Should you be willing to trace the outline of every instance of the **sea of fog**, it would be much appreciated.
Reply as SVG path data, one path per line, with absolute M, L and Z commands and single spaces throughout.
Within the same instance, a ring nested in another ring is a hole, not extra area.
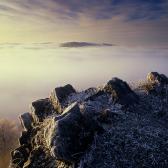
M 130 82 L 144 80 L 148 72 L 155 71 L 168 75 L 168 49 L 156 48 L 146 49 L 139 47 L 132 48 L 115 46 L 111 47 L 96 47 L 74 48 L 61 48 L 57 46 L 45 44 L 33 44 L 29 45 L 9 44 L 1 44 L 0 47 L 0 117 L 12 118 L 16 119 L 19 114 L 29 111 L 29 105 L 33 100 L 48 97 L 52 89 L 58 86 L 61 86 L 69 83 L 79 90 L 94 86 L 98 86 L 103 84 L 113 77 L 118 77 Z

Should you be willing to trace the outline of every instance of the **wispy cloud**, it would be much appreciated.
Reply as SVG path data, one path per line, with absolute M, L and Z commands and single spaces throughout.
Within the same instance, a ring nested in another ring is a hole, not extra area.
M 16 38 L 21 38 L 20 33 L 23 33 L 23 38 L 26 34 L 26 39 L 29 39 L 29 33 L 34 33 L 33 39 L 37 38 L 37 34 L 41 42 L 43 35 L 47 42 L 49 40 L 54 41 L 54 38 L 61 39 L 60 42 L 65 41 L 95 41 L 96 43 L 100 41 L 107 41 L 110 43 L 129 45 L 129 44 L 136 45 L 166 45 L 168 44 L 168 31 L 167 33 L 168 25 L 168 0 L 46 0 L 48 1 L 40 0 L 2 0 L 0 3 L 0 19 L 4 17 L 8 18 L 7 24 L 8 24 L 16 20 L 15 29 Z M 12 31 L 12 27 L 7 31 L 4 25 L 4 31 L 8 32 Z
M 64 0 L 55 0 L 53 1 L 61 5 L 64 9 L 68 9 L 70 11 L 76 14 L 76 15 L 80 13 L 86 14 L 86 12 L 91 16 L 96 18 L 97 19 L 108 19 L 113 17 L 114 16 L 118 15 L 122 15 L 126 17 L 126 18 L 135 19 L 158 19 L 162 17 L 166 17 L 168 14 L 167 8 L 168 6 L 168 1 L 166 0 L 157 0 L 159 1 L 153 0 L 149 1 L 143 0 L 84 0 L 86 1 L 80 0 L 68 0 L 70 1 Z
M 148 1 L 144 0 L 83 0 L 49 0 L 45 1 L 41 0 L 6 0 L 0 2 L 0 12 L 4 14 L 11 14 L 15 15 L 22 14 L 32 15 L 40 17 L 54 17 L 55 15 L 65 19 L 69 19 L 74 17 L 78 17 L 82 14 L 87 15 L 96 19 L 109 19 L 113 17 L 113 16 L 122 15 L 126 18 L 133 20 L 140 19 L 155 19 L 166 18 L 168 15 L 167 7 L 168 8 L 168 0 L 152 0 Z
M 102 43 L 80 42 L 66 42 L 59 44 L 60 43 L 50 42 L 34 42 L 32 43 L 0 43 L 0 49 L 9 48 L 15 48 L 35 50 L 48 49 L 57 49 L 58 47 L 71 48 L 88 47 L 108 47 L 117 46 L 114 44 L 106 43 Z
M 27 49 L 34 50 L 49 49 L 54 49 L 58 48 L 58 43 L 52 42 L 34 42 L 32 43 L 0 43 L 0 49 L 11 48 Z

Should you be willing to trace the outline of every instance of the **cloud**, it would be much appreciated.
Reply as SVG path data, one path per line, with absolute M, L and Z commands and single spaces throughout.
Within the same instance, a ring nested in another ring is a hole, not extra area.
M 127 19 L 133 20 L 142 19 L 155 19 L 166 18 L 168 15 L 167 7 L 168 9 L 168 1 L 166 0 L 129 0 L 49 0 L 45 1 L 41 0 L 16 0 L 10 1 L 12 0 L 7 0 L 4 2 L 0 2 L 0 12 L 4 14 L 15 14 L 13 15 L 19 14 L 32 15 L 40 17 L 49 18 L 47 15 L 51 17 L 57 16 L 63 19 L 70 19 L 75 17 L 78 18 L 81 14 L 98 19 L 109 19 L 116 16 L 121 15 Z
M 116 46 L 115 44 L 105 43 L 99 43 L 83 42 L 69 42 L 59 43 L 61 44 L 54 42 L 34 42 L 30 43 L 0 43 L 0 49 L 12 48 L 25 49 L 30 50 L 34 50 L 51 49 L 57 49 L 58 47 L 71 48 L 89 47 L 109 47 Z
M 140 19 L 158 19 L 162 17 L 166 17 L 168 14 L 167 8 L 168 6 L 168 1 L 166 0 L 138 0 L 83 0 L 54 0 L 53 1 L 58 4 L 64 9 L 70 13 L 74 16 L 76 16 L 81 13 L 87 15 L 96 19 L 109 19 L 113 17 L 118 15 L 122 15 L 126 18 L 131 20 Z
M 101 43 L 97 43 L 83 42 L 64 42 L 66 43 L 62 43 L 61 42 L 60 47 L 72 48 L 83 47 L 101 47 L 106 46 L 107 47 L 116 46 L 113 44 L 105 43 L 99 44 Z
M 7 42 L 5 43 L 0 43 L 0 46 L 10 46 L 8 45 L 15 46 L 22 45 L 24 43 L 15 43 Z
M 31 41 L 56 41 L 60 42 L 69 41 L 93 41 L 97 42 L 102 41 L 106 41 L 110 43 L 115 43 L 119 45 L 154 45 L 167 46 L 168 42 L 168 0 L 49 0 L 45 1 L 41 0 L 7 0 L 3 1 L 0 1 L 0 19 L 7 16 L 8 20 L 2 20 L 1 23 L 3 23 L 0 28 L 1 38 L 8 39 L 2 41 L 25 41 L 25 39 Z
M 0 49 L 12 48 L 25 49 L 35 50 L 48 49 L 54 49 L 58 48 L 58 43 L 52 42 L 33 42 L 31 43 L 0 43 Z

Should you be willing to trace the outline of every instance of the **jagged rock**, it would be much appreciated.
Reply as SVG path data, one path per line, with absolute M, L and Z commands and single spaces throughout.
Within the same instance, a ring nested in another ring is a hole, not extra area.
M 168 79 L 164 74 L 160 74 L 157 72 L 150 72 L 149 74 L 148 72 L 147 78 L 147 82 L 145 86 L 144 84 L 144 87 L 147 92 L 147 93 L 151 94 L 160 95 L 164 95 L 165 93 L 165 89 L 164 85 L 165 87 L 168 83 Z
M 47 151 L 46 151 L 41 147 L 39 147 L 37 148 L 31 151 L 33 152 L 30 153 L 30 157 L 26 164 L 25 163 L 24 168 L 48 168 L 55 167 L 56 163 L 56 161 L 49 155 Z M 38 159 L 38 163 L 37 161 Z
M 61 113 L 62 112 L 63 104 L 63 103 L 68 96 L 73 93 L 76 93 L 75 89 L 69 84 L 68 84 L 63 87 L 59 87 L 55 88 L 51 94 L 50 99 L 55 109 L 58 113 Z
M 72 105 L 65 110 L 62 114 L 62 115 L 61 119 L 55 121 L 55 125 L 52 131 L 50 146 L 51 146 L 52 152 L 55 158 L 69 162 L 73 162 L 77 161 L 86 149 L 93 139 L 94 133 L 96 130 L 96 125 L 94 130 L 93 131 L 93 126 L 89 128 L 89 126 L 87 122 L 87 118 L 85 118 L 84 114 L 82 114 L 79 107 L 77 103 L 73 103 Z
M 164 74 L 160 74 L 157 72 L 150 72 L 147 76 L 147 81 L 150 83 L 157 84 L 161 85 L 168 84 L 168 79 Z
M 124 115 L 124 113 L 111 111 L 110 109 L 105 109 L 105 110 L 100 112 L 97 118 L 97 121 L 102 124 L 102 123 L 111 124 L 111 123 L 113 119 L 113 122 L 117 120 L 117 118 L 121 116 L 122 115 Z
M 23 114 L 19 117 L 21 122 L 21 124 L 25 130 L 29 130 L 33 127 L 32 126 L 33 119 L 30 113 L 25 113 Z
M 26 144 L 24 145 L 29 144 L 31 143 L 31 136 L 30 131 L 22 131 L 22 133 L 19 139 L 20 146 L 21 145 L 23 145 Z
M 12 162 L 12 166 L 17 168 L 19 167 L 23 167 L 25 162 L 29 159 L 28 158 L 30 152 L 29 148 L 25 145 L 23 145 L 13 151 L 11 153 Z
M 114 101 L 115 102 L 117 102 L 123 105 L 129 105 L 134 103 L 138 103 L 138 96 L 134 93 L 126 82 L 121 80 L 122 79 L 116 78 L 114 78 L 111 80 L 105 85 L 104 90 L 106 92 L 111 94 Z
M 41 122 L 47 117 L 53 114 L 54 113 L 55 113 L 54 109 L 51 103 L 47 97 L 46 99 L 42 99 L 32 102 L 31 108 L 31 112 L 34 122 Z
M 155 95 L 144 92 L 144 87 L 138 87 L 133 90 L 129 87 L 127 83 L 118 78 L 114 78 L 110 81 L 102 88 L 91 88 L 77 93 L 74 88 L 70 85 L 58 88 L 56 88 L 49 98 L 38 100 L 32 103 L 31 109 L 31 113 L 26 113 L 20 117 L 24 129 L 20 138 L 19 137 L 20 147 L 11 152 L 11 168 L 80 168 L 98 168 L 127 167 L 131 168 L 136 167 L 168 167 L 168 148 L 167 144 L 168 136 L 167 126 L 168 120 L 168 85 L 166 85 L 166 78 L 163 74 L 156 78 L 144 83 L 158 88 L 165 93 L 161 97 L 161 92 Z M 156 80 L 162 83 L 154 82 L 150 82 Z M 135 102 L 137 104 L 132 106 Z
M 99 90 L 98 92 L 88 97 L 86 100 L 90 100 L 93 101 L 98 97 L 104 94 L 104 91 L 103 90 Z
M 89 100 L 89 98 L 96 94 L 98 93 L 96 92 L 100 91 L 96 88 L 92 88 L 94 87 L 90 88 L 80 92 L 76 92 L 69 95 L 64 103 L 63 102 L 64 107 L 68 107 L 68 105 L 73 103 L 76 102 L 81 103 L 85 101 Z

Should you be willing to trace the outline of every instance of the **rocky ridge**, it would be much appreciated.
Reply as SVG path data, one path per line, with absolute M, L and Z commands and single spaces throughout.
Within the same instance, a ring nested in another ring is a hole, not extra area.
M 20 120 L 23 127 L 22 133 L 19 139 L 20 146 L 11 153 L 11 159 L 10 168 L 94 168 L 119 168 L 126 167 L 130 168 L 137 167 L 139 168 L 144 167 L 168 167 L 168 91 L 168 78 L 164 75 L 156 72 L 152 72 L 147 75 L 147 80 L 135 87 L 131 87 L 124 81 L 118 78 L 113 78 L 102 87 L 96 88 L 90 88 L 84 91 L 78 92 L 69 84 L 65 86 L 55 88 L 52 92 L 49 98 L 37 100 L 31 104 L 31 111 L 21 115 Z

